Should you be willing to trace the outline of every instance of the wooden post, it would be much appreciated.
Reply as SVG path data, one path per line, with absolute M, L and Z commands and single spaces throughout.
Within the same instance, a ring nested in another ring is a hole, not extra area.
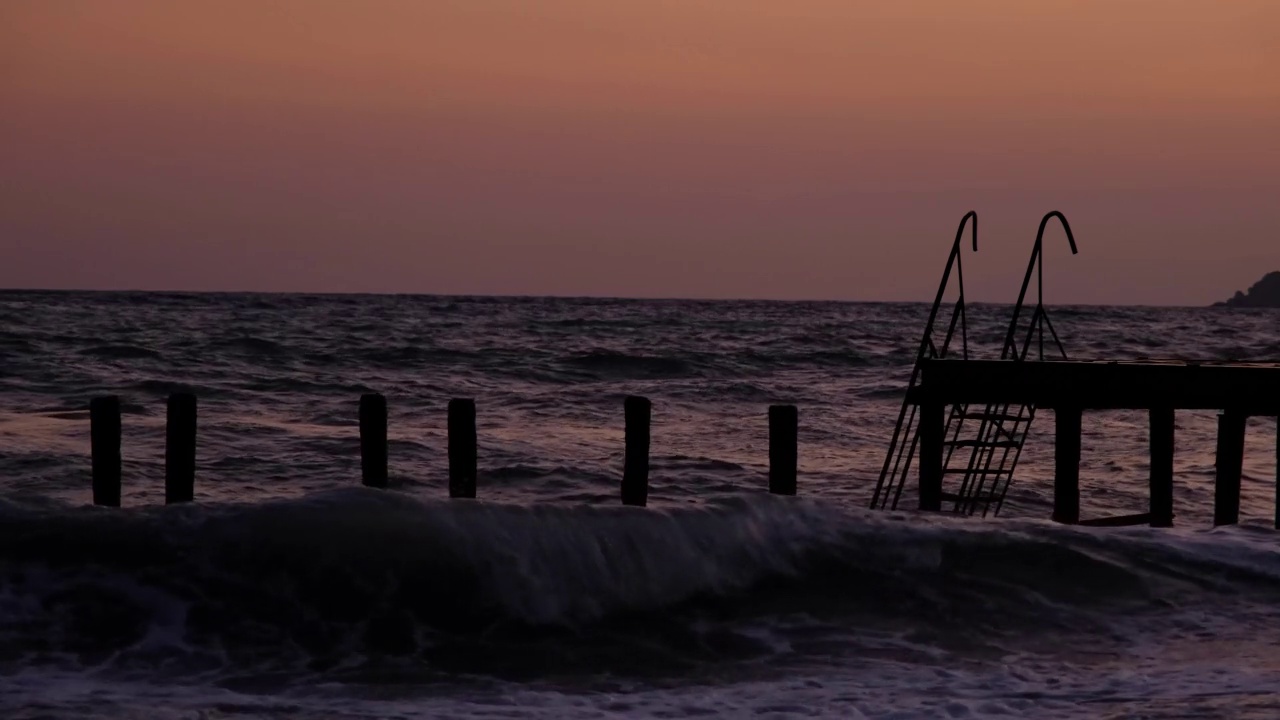
M 475 498 L 477 490 L 477 467 L 478 459 L 475 400 L 469 399 L 452 399 L 448 405 L 448 446 L 449 468 L 449 494 L 451 498 Z
M 796 495 L 797 489 L 798 443 L 798 411 L 795 405 L 772 405 L 768 409 L 769 432 L 769 492 L 773 494 L 788 495 Z
M 104 396 L 91 399 L 90 405 L 93 503 L 97 505 L 119 507 L 121 499 L 121 423 L 119 398 L 115 396 Z
M 1275 516 L 1275 527 L 1280 530 L 1280 417 L 1276 417 L 1277 430 L 1276 435 L 1276 493 Z
M 373 393 L 361 395 L 359 410 L 359 418 L 362 482 L 364 486 L 385 489 L 388 483 L 387 401 L 384 395 Z
M 625 447 L 624 470 L 621 491 L 623 505 L 643 506 L 647 505 L 649 465 L 649 456 L 651 436 L 651 402 L 647 398 L 636 396 L 628 396 L 624 402 L 625 428 Z
M 943 461 L 943 445 L 945 433 L 944 404 L 928 401 L 920 405 L 919 414 L 920 467 L 919 476 L 919 509 L 923 511 L 940 511 L 942 499 Z
M 1247 415 L 1232 411 L 1224 411 L 1218 418 L 1218 427 L 1214 507 L 1214 526 L 1237 524 L 1239 518 L 1240 496 L 1245 432 Z
M 1079 522 L 1080 497 L 1079 492 L 1079 468 L 1081 451 L 1082 413 L 1081 408 L 1069 407 L 1055 408 L 1055 472 L 1053 521 L 1066 524 L 1075 524 Z
M 174 393 L 169 396 L 167 406 L 165 467 L 165 504 L 193 502 L 196 462 L 197 414 L 197 398 L 193 393 Z
M 1149 448 L 1150 460 L 1149 497 L 1150 527 L 1170 527 L 1173 523 L 1173 484 L 1175 441 L 1175 414 L 1173 408 L 1152 408 L 1149 412 Z

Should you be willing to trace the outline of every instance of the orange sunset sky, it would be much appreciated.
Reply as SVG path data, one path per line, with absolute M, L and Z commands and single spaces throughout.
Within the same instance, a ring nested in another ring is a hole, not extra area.
M 0 287 L 929 300 L 958 221 L 969 208 L 979 211 L 981 251 L 964 266 L 974 298 L 1014 300 L 1040 215 L 1059 208 L 1071 219 L 1082 253 L 1072 258 L 1056 229 L 1047 244 L 1047 300 L 1060 303 L 1204 304 L 1227 297 L 1280 265 L 1280 3 L 1273 0 L 893 0 L 542 0 L 296 1 L 3 0 L 0 9 Z

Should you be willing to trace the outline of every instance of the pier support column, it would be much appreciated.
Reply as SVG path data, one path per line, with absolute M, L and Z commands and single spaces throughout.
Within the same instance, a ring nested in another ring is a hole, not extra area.
M 121 500 L 121 479 L 122 473 L 121 442 L 122 430 L 120 400 L 115 396 L 94 397 L 90 403 L 91 446 L 92 460 L 92 492 L 94 505 L 119 507 Z
M 1239 518 L 1240 496 L 1245 432 L 1247 416 L 1236 411 L 1224 411 L 1218 418 L 1218 425 L 1214 512 L 1214 526 L 1237 524 Z
M 638 396 L 627 396 L 624 401 L 625 442 L 624 461 L 624 472 L 621 491 L 623 505 L 642 506 L 647 505 L 649 466 L 649 457 L 651 438 L 651 403 L 649 399 Z
M 386 489 L 388 483 L 388 411 L 386 397 L 380 394 L 371 393 L 361 395 L 358 414 L 360 437 L 362 480 L 363 486 Z
M 193 501 L 195 476 L 197 427 L 197 397 L 192 393 L 175 393 L 170 395 L 167 405 L 165 461 L 165 503 L 170 504 Z
M 795 495 L 797 491 L 798 441 L 798 411 L 795 405 L 772 405 L 768 411 L 769 439 L 769 492 L 773 494 Z
M 448 431 L 447 450 L 449 465 L 449 498 L 475 498 L 477 490 L 478 445 L 476 419 L 476 404 L 473 399 L 460 398 L 450 400 L 447 407 L 447 427 Z
M 1171 527 L 1173 522 L 1173 472 L 1175 444 L 1175 432 L 1174 428 L 1175 414 L 1172 408 L 1154 408 L 1149 411 L 1150 477 L 1149 495 L 1150 527 Z
M 1276 496 L 1275 519 L 1275 527 L 1280 530 L 1280 417 L 1276 417 L 1277 428 L 1276 437 Z
M 930 401 L 921 404 L 919 411 L 919 460 L 920 464 L 919 485 L 919 509 L 923 511 L 940 511 L 942 499 L 943 457 L 943 447 L 945 435 L 945 409 L 943 404 Z
M 1075 524 L 1079 522 L 1079 468 L 1081 452 L 1082 409 L 1073 407 L 1055 407 L 1055 471 L 1053 521 L 1066 524 Z

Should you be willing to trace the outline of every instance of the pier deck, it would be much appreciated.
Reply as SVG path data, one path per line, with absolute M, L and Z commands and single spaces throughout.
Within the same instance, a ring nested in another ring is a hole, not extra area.
M 1145 513 L 1094 521 L 1089 524 L 1173 524 L 1174 411 L 1179 410 L 1219 410 L 1214 510 L 1214 525 L 1238 523 L 1246 421 L 1249 416 L 1280 416 L 1280 363 L 1200 363 L 1180 361 L 1058 361 L 927 359 L 920 361 L 921 382 L 909 392 L 908 403 L 920 406 L 921 427 L 919 436 L 920 468 L 919 508 L 938 511 L 947 497 L 943 491 L 947 440 L 946 407 L 987 406 L 985 414 L 999 416 L 1002 406 L 1027 406 L 1055 411 L 1055 451 L 1054 520 L 1065 523 L 1079 523 L 1079 474 L 1081 415 L 1084 410 L 1148 410 L 1150 415 L 1150 509 Z M 1277 491 L 1276 526 L 1280 528 L 1280 431 L 1277 438 Z
M 1149 409 L 1153 408 L 1227 410 L 1247 415 L 1280 416 L 1280 363 L 1199 363 L 1179 361 L 1046 360 L 1036 361 L 939 359 L 922 361 L 922 383 L 916 390 L 917 402 L 931 401 L 946 404 L 1032 404 L 1040 408 L 1076 408 L 1084 410 Z

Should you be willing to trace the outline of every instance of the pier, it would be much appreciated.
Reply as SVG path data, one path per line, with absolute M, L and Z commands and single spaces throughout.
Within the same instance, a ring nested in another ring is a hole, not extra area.
M 921 408 L 920 415 L 938 424 L 947 407 L 987 407 L 1030 406 L 1055 412 L 1055 470 L 1053 519 L 1068 524 L 1079 523 L 1079 468 L 1083 412 L 1105 410 L 1147 410 L 1150 418 L 1150 507 L 1147 513 L 1098 521 L 1090 524 L 1173 524 L 1173 493 L 1174 417 L 1177 410 L 1219 410 L 1214 511 L 1214 525 L 1238 523 L 1245 425 L 1248 416 L 1280 417 L 1280 364 L 1218 364 L 1165 361 L 1037 361 L 928 359 L 921 364 L 921 381 L 907 401 Z M 941 511 L 944 492 L 946 437 L 943 425 L 920 435 L 919 509 Z M 1278 469 L 1277 502 L 1280 508 L 1280 473 Z M 1278 433 L 1277 456 L 1280 460 L 1280 437 Z M 1275 519 L 1280 528 L 1280 509 Z
M 1052 519 L 1063 524 L 1110 526 L 1145 524 L 1163 528 L 1173 525 L 1176 412 L 1218 410 L 1213 512 L 1215 526 L 1239 522 L 1246 428 L 1249 417 L 1280 417 L 1280 364 L 1070 358 L 1044 303 L 1043 239 L 1050 223 L 1059 222 L 1072 255 L 1079 251 L 1069 223 L 1060 211 L 1043 216 L 998 358 L 977 358 L 970 349 L 962 258 L 967 245 L 977 252 L 978 214 L 969 211 L 960 222 L 928 317 L 881 471 L 870 499 L 870 509 L 909 509 L 969 516 L 999 515 L 1038 410 L 1054 414 L 1054 464 Z M 1149 501 L 1146 511 L 1118 517 L 1082 518 L 1080 508 L 1082 434 L 1089 411 L 1147 411 L 1149 426 Z M 168 400 L 165 457 L 165 503 L 191 502 L 196 496 L 197 397 L 177 392 Z M 618 494 L 623 505 L 645 506 L 649 499 L 651 424 L 656 409 L 647 397 L 627 396 L 620 407 L 623 429 Z M 90 403 L 93 503 L 117 507 L 121 501 L 121 401 L 106 395 Z M 447 491 L 450 498 L 474 499 L 479 484 L 477 410 L 474 399 L 456 398 L 447 403 Z M 799 411 L 793 404 L 768 407 L 768 492 L 778 496 L 797 495 L 799 469 Z M 387 489 L 390 477 L 387 397 L 367 392 L 353 415 L 359 429 L 362 483 L 370 488 Z M 1278 431 L 1275 526 L 1280 529 L 1280 435 Z M 945 300 L 954 284 L 955 300 Z M 915 493 L 905 490 L 915 480 Z
M 1053 519 L 1060 523 L 1105 526 L 1144 524 L 1163 528 L 1173 524 L 1175 417 L 1177 410 L 1218 410 L 1214 513 L 1215 526 L 1238 523 L 1246 421 L 1251 416 L 1280 417 L 1280 363 L 1203 363 L 1173 360 L 1071 360 L 1044 304 L 1043 242 L 1047 226 L 1057 220 L 1073 255 L 1079 251 L 1066 216 L 1056 211 L 1043 215 L 998 359 L 977 359 L 970 354 L 961 256 L 967 229 L 977 252 L 977 213 L 967 213 L 960 222 L 925 329 L 898 419 L 870 506 L 874 509 L 897 509 L 918 453 L 918 510 L 932 512 L 948 510 L 959 515 L 999 514 L 1038 409 L 1055 413 Z M 1082 520 L 1080 516 L 1080 456 L 1084 411 L 1145 410 L 1149 413 L 1149 511 L 1132 515 Z M 939 322 L 953 278 L 959 290 L 946 325 Z M 1280 435 L 1278 431 L 1275 524 L 1280 529 Z M 1023 311 L 1032 298 L 1036 302 L 1029 315 Z

